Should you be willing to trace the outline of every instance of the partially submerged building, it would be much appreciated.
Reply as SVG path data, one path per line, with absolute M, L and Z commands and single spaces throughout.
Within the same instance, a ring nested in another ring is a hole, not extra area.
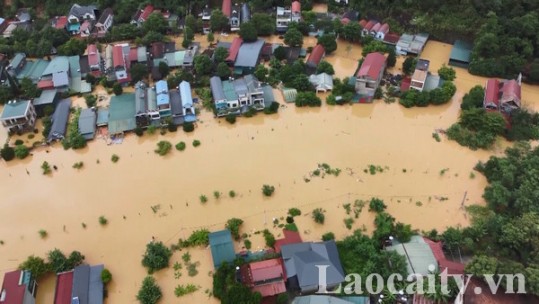
M 260 261 L 242 265 L 240 270 L 242 283 L 248 287 L 254 292 L 258 292 L 264 297 L 268 297 L 280 294 L 286 292 L 285 280 L 286 278 L 281 258 L 276 258 L 274 259 Z
M 64 139 L 66 134 L 67 129 L 67 125 L 69 120 L 71 101 L 70 99 L 64 99 L 59 101 L 57 106 L 51 118 L 52 122 L 51 128 L 47 138 L 47 142 L 50 143 L 55 141 Z
M 356 81 L 355 86 L 356 92 L 360 95 L 359 99 L 359 103 L 372 102 L 376 91 L 379 86 L 381 80 L 386 66 L 386 59 L 384 55 L 380 53 L 376 52 L 377 53 L 369 53 L 365 58 L 363 62 L 356 75 Z
M 0 304 L 36 304 L 35 298 L 36 296 L 37 285 L 36 281 L 32 277 L 31 271 L 26 270 L 14 270 L 16 271 L 5 272 L 2 286 L 0 290 Z
M 96 110 L 91 108 L 82 109 L 79 117 L 78 126 L 79 133 L 83 136 L 83 138 L 87 140 L 91 140 L 95 137 L 96 129 L 96 125 L 97 117 Z
M 126 93 L 116 96 L 112 96 L 110 102 L 109 111 L 108 130 L 111 135 L 117 134 L 121 134 L 125 132 L 134 130 L 136 127 L 136 120 L 135 116 L 136 112 L 135 99 L 135 94 L 131 93 Z
M 34 107 L 31 101 L 27 100 L 15 101 L 8 101 L 4 106 L 2 112 L 0 116 L 0 120 L 5 128 L 10 132 L 23 132 L 33 130 L 35 123 L 37 115 Z
M 310 73 L 314 73 L 315 72 L 318 65 L 321 61 L 325 54 L 325 50 L 324 48 L 321 44 L 317 44 L 312 50 L 306 62 L 307 69 L 308 69 Z
M 308 242 L 285 245 L 281 247 L 282 258 L 284 262 L 287 279 L 287 283 L 289 290 L 295 290 L 304 293 L 310 293 L 319 290 L 319 267 L 324 267 L 326 272 L 326 290 L 331 290 L 335 288 L 344 281 L 344 271 L 341 264 L 335 242 L 332 240 L 324 242 Z
M 509 114 L 515 110 L 519 109 L 521 106 L 521 74 L 517 79 L 507 80 L 490 79 L 486 82 L 483 106 L 486 110 L 497 111 L 505 114 Z
M 163 80 L 159 80 L 161 81 L 156 82 L 155 89 L 156 87 L 156 94 L 157 106 L 159 111 L 160 117 L 164 118 L 169 117 L 172 115 L 171 111 L 170 102 L 170 98 L 168 86 L 167 81 Z
M 408 243 L 399 243 L 388 246 L 385 249 L 389 251 L 394 251 L 402 256 L 406 257 L 407 269 L 408 274 L 412 276 L 419 276 L 417 275 L 425 276 L 434 271 L 438 270 L 438 265 L 434 255 L 430 247 L 421 236 L 414 235 Z
M 424 33 L 417 34 L 402 34 L 399 40 L 396 45 L 396 53 L 400 55 L 415 55 L 419 56 L 423 50 L 427 42 L 429 35 Z
M 255 69 L 259 62 L 260 55 L 265 42 L 263 39 L 259 39 L 254 42 L 243 42 L 239 48 L 237 54 L 234 65 L 234 75 L 244 75 L 253 73 Z M 233 42 L 233 48 L 234 46 L 234 40 Z M 232 53 L 232 50 L 229 52 Z
M 43 90 L 38 98 L 34 99 L 33 102 L 32 102 L 35 108 L 36 114 L 37 112 L 38 117 L 40 117 L 44 116 L 46 107 L 53 109 L 55 108 L 58 101 L 58 92 L 55 88 L 50 90 Z
M 100 273 L 104 270 L 104 265 L 97 265 L 93 266 L 85 265 L 79 265 L 73 270 L 57 274 L 57 279 L 54 300 L 54 304 L 103 304 L 104 288 Z
M 311 84 L 315 87 L 316 92 L 326 92 L 330 90 L 333 90 L 333 76 L 326 73 L 321 73 L 319 74 L 314 74 L 309 76 L 309 80 Z
M 424 88 L 426 80 L 428 75 L 430 62 L 428 60 L 422 59 L 418 59 L 417 62 L 416 67 L 412 76 L 411 81 L 410 88 L 421 92 Z
M 246 75 L 245 77 L 237 79 L 231 79 L 222 81 L 219 77 L 215 76 L 210 79 L 210 86 L 215 105 L 217 112 L 217 116 L 225 116 L 229 114 L 240 114 L 242 110 L 252 107 L 257 110 L 263 110 L 265 107 L 265 101 L 264 88 L 253 75 Z
M 276 31 L 280 33 L 283 33 L 287 31 L 289 25 L 292 20 L 292 12 L 290 8 L 281 7 L 277 7 L 276 10 Z
M 192 122 L 196 121 L 196 116 L 195 109 L 193 104 L 193 100 L 191 91 L 191 87 L 189 83 L 185 81 L 182 81 L 179 85 L 179 87 L 178 87 L 181 99 L 183 116 L 184 121 L 188 122 Z
M 224 230 L 213 232 L 209 234 L 209 244 L 211 251 L 214 267 L 216 269 L 220 267 L 224 262 L 229 263 L 233 262 L 236 257 L 234 246 L 231 234 L 228 229 L 224 229 Z
M 466 68 L 468 67 L 471 60 L 472 44 L 466 42 L 461 40 L 456 40 L 452 48 L 448 64 L 451 66 L 454 66 Z

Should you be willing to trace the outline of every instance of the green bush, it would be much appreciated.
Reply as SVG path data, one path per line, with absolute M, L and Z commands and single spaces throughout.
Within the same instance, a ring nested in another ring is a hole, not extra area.
M 236 195 L 235 191 L 234 190 L 230 190 L 229 192 L 229 196 L 230 198 L 234 198 Z
M 456 73 L 454 69 L 450 67 L 449 67 L 444 64 L 438 71 L 438 73 L 441 79 L 447 81 L 453 81 L 456 77 Z
M 193 132 L 195 127 L 194 128 L 194 124 L 191 122 L 185 122 L 182 127 L 185 133 L 186 132 Z
M 231 233 L 233 237 L 236 241 L 239 241 L 240 239 L 240 235 L 239 231 L 242 224 L 243 224 L 243 220 L 236 218 L 230 218 L 225 225 L 225 229 L 226 227 Z
M 160 288 L 157 284 L 155 279 L 151 276 L 147 276 L 143 281 L 142 285 L 139 291 L 136 296 L 138 301 L 142 304 L 155 304 L 159 301 L 162 296 L 162 292 Z
M 169 260 L 172 255 L 172 251 L 161 242 L 151 242 L 146 245 L 146 250 L 143 256 L 142 265 L 148 269 L 148 273 L 150 274 L 161 269 L 169 267 Z
M 346 228 L 349 230 L 353 229 L 352 228 L 353 222 L 354 224 L 354 219 L 350 217 L 345 219 L 344 218 L 344 223 Z
M 180 239 L 178 242 L 179 247 L 182 248 L 192 247 L 199 246 L 207 246 L 209 243 L 209 230 L 205 229 L 201 229 L 195 231 L 191 234 L 187 240 Z
M 177 125 L 176 125 L 173 123 L 168 123 L 167 128 L 168 131 L 171 132 L 176 132 L 177 130 Z
M 201 145 L 201 142 L 198 140 L 193 140 L 192 145 L 194 146 L 192 147 L 197 147 Z
M 269 185 L 264 184 L 262 188 L 262 192 L 264 196 L 269 197 L 274 193 L 276 187 Z
M 263 232 L 263 234 L 265 241 L 267 247 L 273 248 L 274 244 L 275 246 L 275 240 L 276 242 L 274 235 L 267 229 L 266 228 Z
M 111 161 L 114 163 L 118 162 L 119 158 L 120 159 L 118 155 L 114 154 L 111 156 Z
M 147 131 L 150 135 L 156 134 L 155 133 L 157 129 L 157 126 L 153 125 L 149 125 L 151 126 L 148 126 Z
M 322 235 L 322 240 L 324 241 L 335 240 L 335 236 L 333 232 L 328 232 Z
M 252 248 L 252 244 L 250 240 L 249 239 L 245 239 L 244 241 L 244 245 L 247 250 L 250 250 Z
M 377 198 L 373 198 L 370 200 L 369 207 L 369 211 L 379 213 L 383 212 L 387 207 L 383 201 Z
M 39 234 L 42 239 L 45 239 L 48 235 L 47 231 L 43 229 L 42 229 L 38 231 Z
M 292 217 L 298 216 L 301 215 L 301 210 L 297 208 L 291 208 L 288 210 L 288 214 Z
M 235 124 L 236 120 L 236 115 L 232 114 L 228 114 L 225 119 L 228 123 L 233 124 Z
M 52 271 L 51 266 L 51 265 L 46 262 L 43 258 L 34 256 L 35 255 L 31 255 L 23 262 L 18 266 L 18 269 L 23 270 L 29 270 L 31 273 L 34 279 L 38 280 L 51 271 Z
M 3 148 L 0 151 L 0 156 L 6 161 L 10 161 L 14 159 L 15 157 L 15 150 L 7 144 L 5 144 Z
M 200 288 L 192 284 L 187 284 L 186 286 L 180 285 L 178 285 L 175 289 L 174 294 L 175 292 L 176 297 L 180 297 L 195 292 Z
M 200 195 L 199 200 L 200 198 L 200 202 L 204 204 L 205 203 L 209 200 L 208 199 L 205 195 Z
M 104 226 L 108 224 L 108 221 L 105 216 L 100 216 L 98 220 L 100 225 Z
M 20 139 L 16 139 L 18 140 L 15 140 L 15 145 L 17 146 L 25 144 L 24 143 L 24 141 Z
M 15 148 L 15 155 L 18 159 L 22 159 L 26 158 L 29 154 L 29 150 L 28 147 L 25 146 L 21 144 L 22 145 L 17 145 Z
M 138 126 L 134 129 L 134 133 L 138 136 L 140 137 L 143 136 L 144 132 L 145 131 L 141 128 L 143 127 Z
M 51 173 L 52 172 L 48 162 L 46 161 L 43 162 L 41 167 L 43 171 L 43 175 L 47 175 Z
M 321 208 L 315 208 L 312 213 L 312 217 L 315 222 L 319 224 L 324 224 L 325 220 L 325 210 L 324 210 Z
M 104 268 L 101 273 L 101 279 L 104 285 L 108 284 L 111 280 L 112 282 L 112 276 L 111 272 L 108 269 Z
M 164 156 L 169 153 L 172 148 L 172 144 L 170 142 L 166 141 L 159 141 L 157 144 L 157 149 L 153 151 L 161 156 Z
M 182 142 L 177 143 L 175 147 L 178 151 L 184 151 L 186 147 L 186 146 L 185 142 L 181 141 Z

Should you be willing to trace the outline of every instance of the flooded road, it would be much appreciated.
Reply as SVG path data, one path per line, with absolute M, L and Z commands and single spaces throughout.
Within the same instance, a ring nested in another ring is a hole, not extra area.
M 482 193 L 487 181 L 479 174 L 470 175 L 476 162 L 503 151 L 503 144 L 491 151 L 471 151 L 443 138 L 437 143 L 431 135 L 438 128 L 445 129 L 458 119 L 460 98 L 473 86 L 484 83 L 485 79 L 470 75 L 464 69 L 457 69 L 457 93 L 451 103 L 436 107 L 405 109 L 397 103 L 388 104 L 378 101 L 373 104 L 302 109 L 289 104 L 281 108 L 278 114 L 270 116 L 260 114 L 252 118 L 239 118 L 235 125 L 216 119 L 209 112 L 203 112 L 195 132 L 190 134 L 180 131 L 163 135 L 127 136 L 122 144 L 108 146 L 103 139 L 96 139 L 81 151 L 65 151 L 60 145 L 38 148 L 27 160 L 0 163 L 0 181 L 3 197 L 0 203 L 2 222 L 0 226 L 0 272 L 13 269 L 30 254 L 44 256 L 47 251 L 58 248 L 66 252 L 80 250 L 89 264 L 104 263 L 114 274 L 107 303 L 136 303 L 135 296 L 146 273 L 140 262 L 146 243 L 153 237 L 170 245 L 201 227 L 219 231 L 229 218 L 236 217 L 245 221 L 241 231 L 249 234 L 255 250 L 263 248 L 264 240 L 255 231 L 268 228 L 279 238 L 280 229 L 273 227 L 272 219 L 284 216 L 289 207 L 299 207 L 303 213 L 296 222 L 304 240 L 319 240 L 321 235 L 331 230 L 339 239 L 349 234 L 343 222 L 346 216 L 342 204 L 378 196 L 386 201 L 389 213 L 398 220 L 420 230 L 437 229 L 441 231 L 450 226 L 469 224 L 463 207 L 472 204 L 483 204 Z M 198 275 L 190 278 L 184 268 L 181 279 L 175 279 L 172 267 L 155 274 L 163 293 L 162 303 L 218 303 L 204 291 L 211 290 L 211 255 L 208 248 L 191 249 L 192 260 L 200 262 Z M 341 78 L 353 75 L 361 54 L 360 46 L 339 42 L 339 50 L 325 59 L 334 64 L 337 76 Z M 430 41 L 421 57 L 431 60 L 431 72 L 447 61 L 450 49 L 447 45 Z M 169 140 L 173 145 L 183 140 L 188 148 L 182 152 L 175 150 L 163 158 L 153 152 L 158 140 Z M 51 303 L 54 292 L 54 276 L 42 281 L 37 303 Z M 339 176 L 311 177 L 311 173 L 321 162 L 342 170 Z M 195 294 L 176 299 L 173 292 L 175 285 L 192 283 L 201 287 Z M 523 98 L 525 105 L 537 109 L 538 87 L 523 86 Z M 373 216 L 364 209 L 352 228 L 372 230 Z M 325 225 L 315 224 L 310 215 L 313 208 L 327 209 Z M 40 167 L 44 160 L 59 168 L 49 176 L 42 175 Z M 277 189 L 271 198 L 262 197 L 262 184 L 271 184 Z M 371 164 L 384 170 L 373 175 L 364 172 Z M 105 216 L 109 222 L 107 226 L 99 226 L 98 216 Z M 72 164 L 84 161 L 83 170 L 72 169 Z M 46 239 L 39 238 L 39 229 L 45 229 L 49 235 Z M 210 200 L 204 205 L 199 202 L 199 195 L 206 195 Z M 171 262 L 180 261 L 182 252 L 175 252 Z M 194 139 L 201 140 L 201 146 L 194 148 L 191 143 Z M 113 153 L 121 157 L 116 164 L 110 160 Z M 305 46 L 314 45 L 314 38 L 306 38 Z M 230 199 L 227 194 L 232 189 L 239 195 Z M 213 198 L 213 191 L 221 191 L 221 199 Z M 232 35 L 221 40 L 232 41 Z M 158 205 L 155 213 L 151 207 Z

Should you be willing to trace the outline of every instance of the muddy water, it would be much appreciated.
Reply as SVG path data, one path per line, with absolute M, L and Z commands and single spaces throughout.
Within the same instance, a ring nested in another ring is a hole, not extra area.
M 387 201 L 389 212 L 400 221 L 422 230 L 435 228 L 441 230 L 450 225 L 468 225 L 468 220 L 462 206 L 483 202 L 481 195 L 486 182 L 482 176 L 470 177 L 473 165 L 501 151 L 501 146 L 493 151 L 471 151 L 445 139 L 440 144 L 431 137 L 434 130 L 447 127 L 458 118 L 460 97 L 474 85 L 484 83 L 484 79 L 470 75 L 463 70 L 457 69 L 458 92 L 451 103 L 438 107 L 405 109 L 396 104 L 376 104 L 303 109 L 288 105 L 276 115 L 241 118 L 233 126 L 203 111 L 197 130 L 191 134 L 180 132 L 163 135 L 127 136 L 122 144 L 109 146 L 99 138 L 81 151 L 64 151 L 60 145 L 38 149 L 26 160 L 0 164 L 0 183 L 2 191 L 0 237 L 5 243 L 0 249 L 0 272 L 15 268 L 26 256 L 33 254 L 43 256 L 50 249 L 78 250 L 84 253 L 89 263 L 105 263 L 114 275 L 107 303 L 136 303 L 135 295 L 145 274 L 140 262 L 146 244 L 153 236 L 169 245 L 189 235 L 195 228 L 221 229 L 230 217 L 244 218 L 243 232 L 250 233 L 254 249 L 263 248 L 263 239 L 253 232 L 268 227 L 279 237 L 279 229 L 272 224 L 272 219 L 283 217 L 289 207 L 298 207 L 304 212 L 296 222 L 305 240 L 318 240 L 323 233 L 333 231 L 340 239 L 351 232 L 344 227 L 345 212 L 341 204 L 377 196 Z M 211 288 L 211 256 L 208 248 L 191 249 L 192 260 L 200 262 L 198 275 L 190 278 L 183 269 L 181 279 L 175 279 L 172 268 L 155 274 L 164 294 L 163 303 L 218 303 L 203 291 Z M 343 78 L 354 73 L 361 51 L 357 45 L 339 42 L 339 50 L 325 59 L 335 64 L 337 76 Z M 448 59 L 449 49 L 441 43 L 429 42 L 424 53 L 434 70 Z M 167 157 L 160 157 L 153 152 L 157 140 L 184 141 L 188 146 L 184 152 L 172 151 Z M 54 291 L 54 276 L 42 281 L 37 303 L 51 303 Z M 310 172 L 323 162 L 342 170 L 341 176 L 310 177 Z M 172 292 L 176 284 L 197 284 L 202 288 L 192 295 L 177 300 Z M 372 231 L 373 216 L 365 209 L 352 227 Z M 524 87 L 523 97 L 527 105 L 537 108 L 538 88 Z M 327 211 L 325 225 L 314 224 L 309 213 L 319 206 Z M 44 160 L 59 168 L 50 176 L 42 176 L 40 166 Z M 264 183 L 277 187 L 273 197 L 264 199 L 260 189 Z M 370 165 L 381 166 L 385 171 L 374 175 L 362 172 Z M 104 228 L 97 223 L 101 214 L 110 221 Z M 37 235 L 40 229 L 48 230 L 49 237 L 43 240 Z M 73 169 L 72 164 L 84 161 L 84 169 Z M 112 154 L 117 154 L 121 159 L 114 165 L 110 160 Z M 203 205 L 198 200 L 203 193 L 210 201 Z M 196 138 L 203 144 L 196 149 L 190 144 Z M 237 198 L 226 197 L 229 190 L 238 192 Z M 213 199 L 213 190 L 223 194 L 219 200 Z M 175 253 L 172 262 L 181 261 L 181 253 Z M 150 207 L 156 204 L 161 207 L 155 214 Z M 314 39 L 306 39 L 306 45 L 314 44 Z

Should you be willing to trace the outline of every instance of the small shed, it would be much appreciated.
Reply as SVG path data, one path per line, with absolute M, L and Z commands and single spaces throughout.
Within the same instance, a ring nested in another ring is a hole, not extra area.
M 86 108 L 87 109 L 82 109 L 79 118 L 78 126 L 79 132 L 86 140 L 91 140 L 95 137 L 96 127 L 97 116 L 95 110 Z
M 97 119 L 96 123 L 97 127 L 107 126 L 108 125 L 109 117 L 109 110 L 104 108 L 99 108 L 97 111 Z
M 450 55 L 449 61 L 448 65 L 467 68 L 471 60 L 472 45 L 471 44 L 461 40 L 456 40 L 452 48 Z
M 292 88 L 282 88 L 281 90 L 282 92 L 284 101 L 288 103 L 294 103 L 298 93 L 296 89 Z
M 56 140 L 61 140 L 65 138 L 70 111 L 71 101 L 70 99 L 64 99 L 59 102 L 53 115 L 52 116 L 52 125 L 50 131 L 48 135 L 47 142 L 52 142 Z
M 326 73 L 319 73 L 321 74 L 314 75 L 310 75 L 309 80 L 311 84 L 315 87 L 316 92 L 326 92 L 329 90 L 333 90 L 333 77 L 330 75 Z
M 214 266 L 216 269 L 220 267 L 223 262 L 231 263 L 236 257 L 232 237 L 230 231 L 227 229 L 215 232 L 209 234 L 209 240 Z

